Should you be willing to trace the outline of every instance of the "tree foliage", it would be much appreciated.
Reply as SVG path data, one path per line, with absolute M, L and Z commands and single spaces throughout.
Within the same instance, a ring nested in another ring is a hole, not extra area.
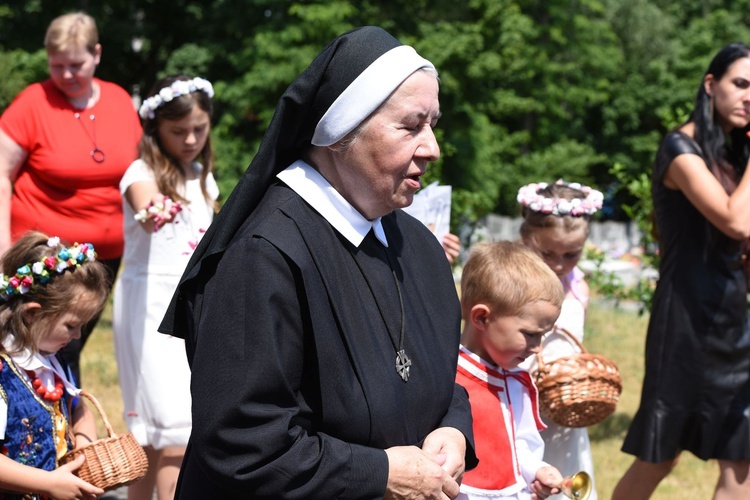
M 430 171 L 427 178 L 454 186 L 453 223 L 472 222 L 490 210 L 509 215 L 516 212 L 515 194 L 520 185 L 534 181 L 551 181 L 561 177 L 596 185 L 604 190 L 648 173 L 660 137 L 689 109 L 708 61 L 721 46 L 734 40 L 750 40 L 750 0 L 470 0 L 459 2 L 445 0 L 317 1 L 261 0 L 13 0 L 0 8 L 0 110 L 28 83 L 46 78 L 42 39 L 52 17 L 81 8 L 97 19 L 104 52 L 97 75 L 143 94 L 164 74 L 183 72 L 199 74 L 215 83 L 214 139 L 217 156 L 217 176 L 225 196 L 251 161 L 283 90 L 333 37 L 357 25 L 378 24 L 434 62 L 440 72 L 442 117 L 437 133 L 443 157 Z M 616 205 L 631 205 L 638 193 L 612 189 Z M 624 211 L 613 210 L 609 215 L 627 217 Z

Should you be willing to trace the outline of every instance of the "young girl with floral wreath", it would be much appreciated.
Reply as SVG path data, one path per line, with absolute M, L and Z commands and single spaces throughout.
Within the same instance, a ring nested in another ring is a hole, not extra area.
M 582 271 L 577 267 L 589 234 L 591 217 L 602 207 L 603 196 L 601 192 L 581 184 L 558 181 L 553 184 L 533 183 L 519 189 L 517 200 L 521 206 L 523 221 L 520 230 L 523 243 L 537 253 L 561 280 L 566 294 L 560 315 L 553 330 L 545 336 L 542 346 L 542 354 L 545 361 L 576 353 L 578 348 L 555 328 L 564 328 L 579 340 L 583 341 L 585 316 L 589 298 L 589 288 Z M 566 428 L 549 421 L 544 421 L 549 427 L 541 433 L 545 443 L 544 461 L 560 469 L 564 477 L 584 470 L 594 479 L 594 470 L 587 428 Z M 536 356 L 531 356 L 521 366 L 532 372 L 536 367 Z M 595 500 L 597 496 L 594 487 L 590 499 Z M 564 498 L 562 494 L 549 498 Z
M 96 439 L 96 425 L 92 414 L 81 399 L 70 368 L 58 352 L 72 340 L 80 337 L 82 327 L 103 309 L 109 294 L 109 272 L 103 264 L 95 261 L 96 254 L 91 244 L 75 244 L 70 247 L 63 246 L 57 237 L 51 238 L 39 232 L 29 232 L 18 240 L 4 255 L 1 264 L 7 274 L 0 273 L 0 438 L 0 489 L 3 499 L 32 499 L 51 498 L 60 499 L 93 498 L 105 492 L 77 477 L 74 472 L 85 462 L 83 456 L 58 468 L 58 462 L 63 455 Z
M 190 373 L 183 340 L 156 331 L 194 248 L 213 219 L 219 193 L 212 172 L 212 152 L 209 134 L 213 92 L 212 84 L 204 79 L 180 75 L 167 77 L 157 82 L 139 109 L 144 131 L 140 146 L 141 156 L 128 169 L 120 182 L 125 218 L 125 245 L 123 268 L 114 290 L 113 328 L 125 419 L 128 429 L 145 449 L 149 460 L 149 470 L 145 478 L 129 487 L 129 499 L 151 498 L 155 487 L 159 499 L 173 498 L 180 466 L 191 430 Z

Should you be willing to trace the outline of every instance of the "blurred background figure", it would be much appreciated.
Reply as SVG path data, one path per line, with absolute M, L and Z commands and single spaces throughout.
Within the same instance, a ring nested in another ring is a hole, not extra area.
M 555 324 L 556 328 L 565 329 L 579 341 L 583 342 L 586 313 L 589 301 L 589 288 L 583 272 L 577 266 L 582 256 L 589 233 L 591 217 L 602 207 L 603 197 L 601 192 L 579 183 L 568 183 L 560 181 L 553 183 L 533 183 L 519 188 L 518 199 L 521 206 L 523 220 L 520 231 L 523 243 L 537 253 L 562 282 L 565 295 L 560 315 Z M 545 443 L 544 460 L 558 468 L 563 475 L 568 476 L 583 470 L 590 475 L 593 485 L 594 465 L 587 427 L 574 428 L 561 426 L 549 419 L 544 419 L 548 428 L 540 432 Z M 576 345 L 562 333 L 553 328 L 543 339 L 541 351 L 544 360 L 551 360 L 576 354 L 580 351 Z M 532 374 L 538 367 L 536 356 L 531 356 L 521 365 Z M 593 486 L 590 500 L 598 499 L 596 490 Z M 564 495 L 560 494 L 552 497 L 562 499 Z
M 94 19 L 80 11 L 55 18 L 49 25 L 44 39 L 50 78 L 44 82 L 32 84 L 21 92 L 0 118 L 0 254 L 30 229 L 58 235 L 67 242 L 89 242 L 94 244 L 101 262 L 109 268 L 112 278 L 116 275 L 123 250 L 122 203 L 118 187 L 120 179 L 128 166 L 137 157 L 141 128 L 129 94 L 119 86 L 93 77 L 103 53 Z M 80 351 L 99 318 L 98 314 L 83 330 L 80 339 L 75 339 L 62 351 L 80 382 L 79 359 Z
M 213 219 L 219 192 L 212 173 L 213 156 L 210 138 L 213 89 L 211 83 L 201 78 L 178 75 L 164 78 L 156 82 L 140 108 L 144 131 L 140 146 L 141 157 L 128 168 L 120 184 L 124 199 L 125 247 L 122 270 L 114 289 L 113 327 L 120 385 L 124 404 L 124 419 L 129 430 L 145 449 L 149 460 L 147 476 L 127 488 L 130 500 L 151 499 L 155 488 L 160 500 L 173 499 L 180 466 L 191 431 L 190 373 L 183 339 L 160 334 L 157 330 L 190 256 Z

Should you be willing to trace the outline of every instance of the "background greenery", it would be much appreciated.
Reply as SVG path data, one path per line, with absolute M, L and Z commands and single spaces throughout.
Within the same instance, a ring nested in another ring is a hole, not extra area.
M 85 9 L 97 19 L 104 53 L 97 75 L 144 94 L 160 75 L 180 71 L 198 74 L 214 81 L 217 92 L 214 118 L 218 179 L 226 197 L 252 158 L 282 91 L 330 39 L 350 28 L 368 23 L 382 26 L 436 64 L 440 72 L 443 117 L 438 128 L 443 157 L 429 172 L 430 181 L 437 179 L 454 186 L 453 224 L 472 223 L 489 211 L 510 215 L 516 211 L 516 188 L 528 182 L 564 177 L 594 184 L 607 191 L 611 200 L 604 217 L 626 217 L 619 207 L 635 196 L 616 186 L 648 170 L 661 135 L 686 115 L 710 57 L 724 44 L 736 40 L 750 41 L 750 0 L 466 0 L 298 1 L 276 0 L 13 0 L 0 6 L 0 111 L 27 83 L 47 77 L 42 39 L 51 18 L 74 9 Z M 620 179 L 610 171 L 615 164 L 620 165 Z

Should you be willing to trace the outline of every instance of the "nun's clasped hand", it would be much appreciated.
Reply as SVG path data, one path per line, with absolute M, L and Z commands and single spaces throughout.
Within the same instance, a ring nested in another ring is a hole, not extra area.
M 455 480 L 460 483 L 465 470 L 466 438 L 458 429 L 450 427 L 442 427 L 433 431 L 426 437 L 422 447 L 423 452 L 435 457 L 440 457 L 437 461 L 446 472 Z
M 435 430 L 428 435 L 421 449 L 411 446 L 390 448 L 386 450 L 389 461 L 389 477 L 385 499 L 405 498 L 454 499 L 459 493 L 459 483 L 464 473 L 465 465 L 466 440 L 464 435 L 456 428 L 444 427 Z
M 430 455 L 416 446 L 400 446 L 385 449 L 389 463 L 388 481 L 384 500 L 407 499 L 432 499 L 437 500 L 454 499 L 459 493 L 459 484 L 441 466 L 437 460 L 443 461 L 445 457 L 438 457 Z

